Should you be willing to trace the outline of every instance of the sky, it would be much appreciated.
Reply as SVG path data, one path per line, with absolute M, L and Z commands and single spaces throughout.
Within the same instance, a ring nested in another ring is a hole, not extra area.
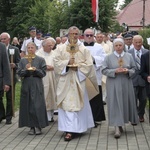
M 122 5 L 124 1 L 125 0 L 119 0 L 119 6 L 121 4 Z
M 124 3 L 124 0 L 119 0 L 117 9 L 120 8 L 118 7 Z

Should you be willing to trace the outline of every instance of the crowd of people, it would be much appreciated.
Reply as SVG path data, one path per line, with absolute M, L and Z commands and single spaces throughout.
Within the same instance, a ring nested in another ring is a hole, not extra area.
M 5 118 L 7 125 L 12 124 L 12 118 L 14 114 L 15 92 L 15 86 L 18 78 L 21 78 L 21 87 L 19 115 L 19 127 L 29 127 L 30 129 L 28 133 L 30 135 L 38 135 L 42 134 L 42 128 L 48 126 L 50 122 L 54 122 L 54 111 L 58 111 L 58 130 L 64 132 L 64 140 L 69 141 L 81 133 L 85 132 L 90 128 L 95 128 L 102 123 L 101 122 L 106 120 L 104 108 L 104 104 L 107 104 L 108 116 L 108 126 L 114 126 L 114 138 L 120 138 L 122 132 L 124 132 L 123 128 L 126 123 L 129 123 L 134 126 L 145 121 L 144 118 L 145 110 L 147 99 L 150 99 L 150 51 L 144 48 L 142 35 L 133 35 L 127 32 L 124 36 L 120 35 L 112 41 L 109 34 L 103 33 L 96 33 L 90 28 L 85 29 L 82 40 L 79 39 L 80 31 L 76 26 L 69 27 L 67 36 L 53 38 L 51 37 L 41 38 L 41 32 L 32 26 L 29 29 L 30 38 L 24 40 L 21 46 L 16 36 L 12 40 L 12 42 L 9 34 L 5 32 L 1 33 L 0 38 L 0 120 L 0 124 Z M 3 101 L 4 91 L 6 94 L 6 111 L 5 109 Z

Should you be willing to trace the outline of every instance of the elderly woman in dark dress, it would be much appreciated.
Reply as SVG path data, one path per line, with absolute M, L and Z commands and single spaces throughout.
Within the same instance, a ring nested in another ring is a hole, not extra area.
M 43 86 L 42 79 L 46 74 L 46 64 L 44 59 L 40 57 L 35 55 L 36 47 L 36 45 L 34 43 L 30 42 L 27 46 L 28 53 L 32 55 L 32 63 L 31 61 L 30 63 L 28 58 L 22 58 L 19 63 L 18 71 L 17 71 L 19 76 L 22 77 L 22 84 L 21 91 L 20 104 L 19 123 L 19 127 L 23 127 L 25 126 L 30 127 L 30 130 L 28 134 L 33 135 L 35 134 L 38 135 L 42 133 L 41 129 L 47 126 L 48 126 L 48 122 L 46 110 L 44 95 L 44 90 Z
M 123 131 L 122 125 L 123 127 L 125 123 L 127 123 L 131 122 L 132 126 L 138 123 L 138 118 L 134 93 L 134 91 L 131 76 L 134 74 L 135 70 L 135 65 L 132 56 L 128 53 L 124 52 L 124 43 L 123 39 L 119 38 L 118 38 L 113 41 L 114 48 L 114 52 L 107 56 L 106 57 L 103 63 L 102 73 L 107 76 L 106 86 L 107 92 L 107 99 L 108 113 L 108 117 L 109 125 L 115 127 L 115 132 L 114 137 L 118 139 L 121 135 L 121 131 L 122 133 Z

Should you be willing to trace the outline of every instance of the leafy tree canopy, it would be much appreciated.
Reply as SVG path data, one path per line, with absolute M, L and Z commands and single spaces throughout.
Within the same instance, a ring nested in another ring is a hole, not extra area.
M 12 0 L 14 1 L 8 0 L 0 0 L 0 16 L 1 14 L 0 21 L 0 31 L 2 32 L 6 31 L 6 32 L 10 33 L 11 36 L 16 36 L 21 37 L 28 36 L 28 29 L 30 26 L 34 26 L 41 30 L 44 34 L 49 32 L 51 33 L 53 37 L 59 36 L 59 33 L 60 29 L 64 29 L 68 28 L 73 25 L 74 25 L 78 27 L 82 30 L 86 30 L 84 29 L 91 27 L 98 29 L 99 29 L 103 32 L 113 31 L 115 26 L 113 25 L 117 23 L 115 19 L 116 13 L 116 8 L 118 0 L 99 0 L 99 19 L 98 23 L 93 22 L 93 17 L 91 9 L 91 0 L 71 0 L 71 4 L 69 8 L 68 5 L 68 0 L 64 0 L 63 2 L 56 0 Z

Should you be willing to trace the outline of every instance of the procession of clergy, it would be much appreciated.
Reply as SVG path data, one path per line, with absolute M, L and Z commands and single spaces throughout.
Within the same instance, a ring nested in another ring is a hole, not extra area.
M 140 122 L 144 122 L 144 116 L 147 99 L 150 98 L 150 75 L 149 71 L 150 63 L 150 51 L 146 50 L 143 45 L 143 38 L 139 35 L 134 35 L 127 33 L 123 36 L 120 35 L 112 40 L 110 34 L 102 33 L 95 33 L 90 27 L 84 31 L 84 39 L 79 39 L 80 31 L 76 26 L 72 26 L 68 30 L 67 36 L 59 37 L 56 38 L 48 37 L 42 40 L 36 37 L 36 27 L 30 27 L 29 30 L 30 38 L 25 40 L 24 41 L 21 48 L 21 53 L 19 53 L 19 49 L 10 44 L 10 35 L 5 32 L 0 35 L 0 49 L 5 48 L 9 57 L 8 62 L 8 68 L 5 63 L 7 69 L 4 73 L 3 78 L 7 81 L 6 86 L 8 88 L 3 90 L 8 94 L 7 99 L 6 113 L 5 111 L 3 101 L 2 99 L 3 95 L 1 95 L 0 108 L 0 123 L 6 118 L 6 124 L 12 124 L 13 113 L 14 115 L 12 97 L 13 89 L 9 79 L 12 78 L 7 75 L 7 78 L 5 79 L 5 72 L 9 74 L 10 68 L 12 69 L 15 77 L 17 74 L 21 79 L 20 109 L 19 110 L 19 127 L 29 127 L 30 129 L 28 133 L 30 135 L 38 135 L 42 134 L 42 128 L 48 126 L 50 122 L 54 122 L 54 111 L 58 110 L 58 130 L 63 132 L 65 141 L 69 141 L 84 132 L 93 127 L 95 128 L 105 120 L 104 103 L 107 104 L 109 126 L 114 126 L 114 138 L 120 138 L 125 124 L 128 123 L 135 126 Z M 13 87 L 15 87 L 16 80 L 14 76 Z M 12 49 L 15 49 L 12 55 Z M 4 43 L 6 47 L 2 47 Z

